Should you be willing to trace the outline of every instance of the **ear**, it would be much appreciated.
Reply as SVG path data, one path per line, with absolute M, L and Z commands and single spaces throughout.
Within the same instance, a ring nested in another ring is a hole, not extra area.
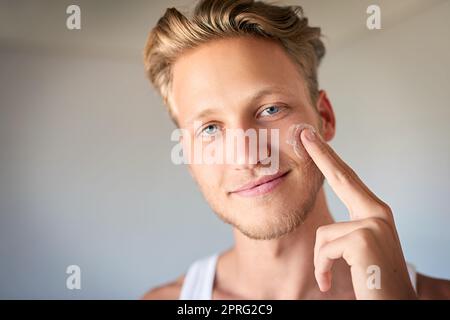
M 328 98 L 326 92 L 323 90 L 319 90 L 319 97 L 317 100 L 316 109 L 320 117 L 320 131 L 324 140 L 328 141 L 332 140 L 335 134 L 336 124 L 334 112 L 331 103 Z

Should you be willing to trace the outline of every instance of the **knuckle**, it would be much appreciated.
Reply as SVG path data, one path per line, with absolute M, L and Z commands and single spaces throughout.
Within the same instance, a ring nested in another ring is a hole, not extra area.
M 316 244 L 321 238 L 321 236 L 323 231 L 322 227 L 318 227 L 316 230 Z
M 382 231 L 385 227 L 386 224 L 382 219 L 378 218 L 374 217 L 376 218 L 370 218 L 366 219 L 366 227 L 376 232 L 378 232 Z
M 373 235 L 371 230 L 367 228 L 362 228 L 353 232 L 353 239 L 352 239 L 356 245 L 363 248 L 367 248 L 371 246 L 373 239 Z
M 392 214 L 392 210 L 388 204 L 380 200 L 378 205 L 378 209 L 379 209 L 381 213 L 391 216 Z
M 329 228 L 325 225 L 321 225 L 323 226 L 319 226 L 316 230 L 316 238 L 322 238 L 328 229 Z
M 393 212 L 390 206 L 384 202 L 380 200 L 379 200 L 375 208 L 374 209 L 374 214 L 375 214 L 379 217 L 380 217 L 386 222 L 389 224 L 395 225 L 394 224 L 394 217 Z
M 325 228 L 323 226 L 319 226 L 316 230 L 316 236 L 317 236 L 323 232 L 323 228 Z

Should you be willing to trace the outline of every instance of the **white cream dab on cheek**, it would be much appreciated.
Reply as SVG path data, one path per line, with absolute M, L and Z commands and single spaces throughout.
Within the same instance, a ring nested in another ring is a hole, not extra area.
M 300 135 L 303 129 L 307 128 L 315 132 L 315 128 L 311 125 L 306 123 L 299 123 L 301 124 L 297 124 L 291 125 L 288 131 L 288 138 L 286 141 L 287 144 L 292 145 L 295 153 L 298 157 L 302 159 L 306 159 L 307 155 L 306 151 L 302 145 Z

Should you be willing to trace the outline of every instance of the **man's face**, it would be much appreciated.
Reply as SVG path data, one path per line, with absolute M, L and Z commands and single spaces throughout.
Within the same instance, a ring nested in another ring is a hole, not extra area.
M 255 239 L 272 239 L 291 231 L 301 223 L 314 204 L 316 195 L 323 182 L 323 176 L 309 157 L 297 157 L 291 145 L 286 143 L 290 126 L 301 123 L 308 123 L 319 129 L 320 117 L 311 102 L 306 83 L 298 71 L 297 67 L 280 45 L 272 41 L 248 37 L 214 40 L 185 53 L 177 59 L 173 69 L 172 98 L 172 106 L 180 127 L 187 130 L 190 136 L 190 147 L 185 145 L 184 153 L 193 154 L 193 143 L 201 143 L 204 147 L 211 142 L 207 141 L 210 137 L 219 134 L 225 135 L 225 130 L 236 129 L 265 129 L 270 133 L 272 129 L 279 129 L 279 166 L 277 174 L 268 176 L 263 174 L 263 168 L 268 166 L 257 161 L 251 161 L 250 148 L 238 156 L 244 160 L 240 163 L 208 164 L 190 164 L 190 171 L 208 202 L 221 219 L 237 228 L 246 235 Z M 249 189 L 249 185 L 261 183 L 261 178 L 276 178 L 277 179 Z M 270 155 L 271 141 L 270 136 L 267 140 L 267 147 Z M 231 151 L 225 147 L 224 153 Z M 197 126 L 200 120 L 203 126 Z

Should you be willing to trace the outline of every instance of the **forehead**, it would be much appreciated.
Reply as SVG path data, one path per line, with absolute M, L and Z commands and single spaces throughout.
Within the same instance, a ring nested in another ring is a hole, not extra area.
M 187 114 L 191 114 L 199 109 L 214 106 L 219 107 L 235 105 L 241 102 L 250 95 L 265 88 L 272 87 L 282 88 L 284 92 L 294 94 L 305 94 L 305 83 L 298 70 L 298 66 L 292 61 L 281 45 L 272 40 L 250 37 L 236 37 L 211 41 L 183 54 L 178 58 L 173 67 L 172 102 L 180 121 Z

